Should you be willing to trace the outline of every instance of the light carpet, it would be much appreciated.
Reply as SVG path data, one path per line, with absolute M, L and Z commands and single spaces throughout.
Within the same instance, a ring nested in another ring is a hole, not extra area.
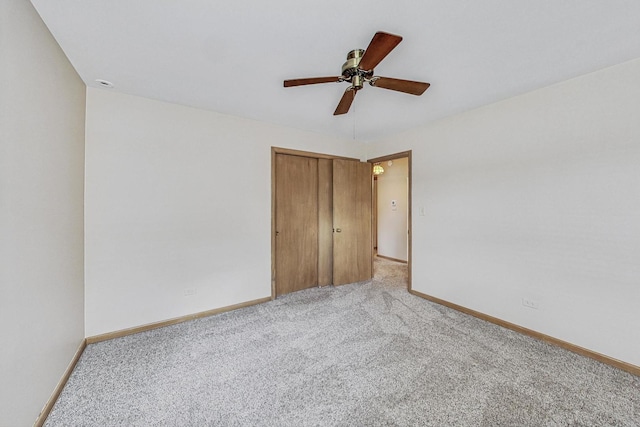
M 640 378 L 620 370 L 413 296 L 406 291 L 406 265 L 376 258 L 375 280 L 351 285 L 311 289 L 284 296 L 272 302 L 88 346 L 46 422 L 45 426 L 640 426 Z

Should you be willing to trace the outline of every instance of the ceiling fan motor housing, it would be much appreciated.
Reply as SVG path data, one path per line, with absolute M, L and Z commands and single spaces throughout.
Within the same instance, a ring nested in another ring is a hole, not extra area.
M 364 54 L 365 50 L 361 49 L 354 49 L 348 53 L 347 60 L 342 67 L 342 75 L 345 81 L 351 82 L 354 89 L 358 90 L 362 88 L 365 81 L 373 76 L 373 70 L 362 70 L 358 67 L 361 59 Z

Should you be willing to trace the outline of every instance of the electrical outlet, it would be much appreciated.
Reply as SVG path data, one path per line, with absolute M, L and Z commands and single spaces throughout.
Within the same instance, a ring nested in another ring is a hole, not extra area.
M 539 304 L 538 301 L 528 298 L 522 298 L 522 305 L 528 308 L 537 309 L 539 308 Z
M 183 294 L 185 297 L 192 296 L 197 294 L 197 290 L 194 288 L 186 288 L 185 290 L 184 288 Z

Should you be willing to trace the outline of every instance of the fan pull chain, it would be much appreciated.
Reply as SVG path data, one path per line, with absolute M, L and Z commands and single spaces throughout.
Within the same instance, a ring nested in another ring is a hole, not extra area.
M 357 140 L 356 139 L 356 109 L 355 104 L 352 111 L 353 121 L 353 141 Z

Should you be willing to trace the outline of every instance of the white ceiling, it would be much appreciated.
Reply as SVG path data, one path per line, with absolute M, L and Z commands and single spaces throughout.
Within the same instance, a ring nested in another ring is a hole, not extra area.
M 640 2 L 636 0 L 435 0 L 351 1 L 257 0 L 31 0 L 87 86 L 97 87 L 96 78 L 114 82 L 116 91 L 347 138 L 371 141 L 441 118 L 626 61 L 640 57 Z M 331 115 L 348 83 L 332 83 L 284 89 L 283 79 L 339 75 L 348 50 L 366 47 L 378 29 L 404 36 L 404 40 L 376 69 L 376 75 L 429 82 L 432 86 L 420 97 L 368 86 L 359 92 L 348 115 Z

